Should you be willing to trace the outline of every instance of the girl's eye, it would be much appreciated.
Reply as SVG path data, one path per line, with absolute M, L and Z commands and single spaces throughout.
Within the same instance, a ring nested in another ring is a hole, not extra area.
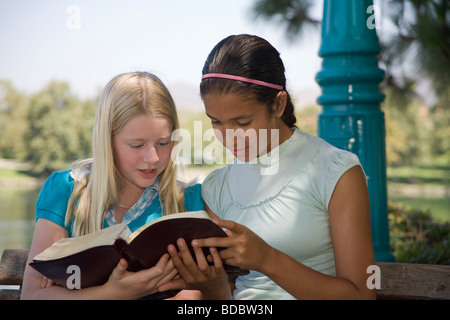
M 158 144 L 161 146 L 165 146 L 169 145 L 169 142 L 162 142 Z
M 144 145 L 140 144 L 135 144 L 137 145 L 131 145 L 130 144 L 131 148 L 136 149 L 138 149 L 142 147 Z
M 238 122 L 237 124 L 242 127 L 246 127 L 246 126 L 250 125 L 251 121 L 247 121 L 249 122 Z

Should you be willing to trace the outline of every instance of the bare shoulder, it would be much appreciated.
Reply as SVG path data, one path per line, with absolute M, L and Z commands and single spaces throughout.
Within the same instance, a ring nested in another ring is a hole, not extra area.
M 338 182 L 333 193 L 329 206 L 330 230 L 335 254 L 336 270 L 336 276 L 351 280 L 360 290 L 365 292 L 369 296 L 375 294 L 366 287 L 367 268 L 375 263 L 371 232 L 369 198 L 365 176 L 363 171 L 360 166 L 355 166 L 345 172 Z

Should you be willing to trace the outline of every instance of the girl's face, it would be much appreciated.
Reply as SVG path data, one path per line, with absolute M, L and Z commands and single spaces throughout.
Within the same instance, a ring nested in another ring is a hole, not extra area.
M 150 115 L 140 115 L 132 118 L 125 124 L 120 132 L 113 137 L 113 141 L 114 159 L 116 167 L 125 179 L 125 188 L 136 188 L 141 191 L 150 186 L 155 182 L 158 176 L 166 167 L 170 159 L 173 144 L 171 140 L 172 128 L 169 120 L 163 117 L 154 117 Z
M 242 96 L 230 94 L 216 95 L 218 94 L 208 94 L 203 97 L 206 114 L 211 119 L 212 127 L 216 130 L 216 136 L 223 144 L 228 149 L 240 160 L 247 162 L 270 151 L 286 140 L 291 135 L 287 132 L 290 130 L 281 119 L 286 101 L 284 96 L 281 91 L 273 110 L 275 112 L 270 112 L 267 106 L 256 100 L 246 98 Z

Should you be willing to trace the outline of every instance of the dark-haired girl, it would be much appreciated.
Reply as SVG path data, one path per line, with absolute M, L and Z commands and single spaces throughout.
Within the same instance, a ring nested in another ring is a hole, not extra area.
M 213 128 L 221 135 L 223 142 L 238 158 L 234 163 L 212 172 L 202 184 L 202 193 L 208 211 L 220 226 L 227 229 L 229 238 L 194 239 L 193 244 L 196 249 L 196 264 L 183 243 L 179 240 L 180 257 L 173 246 L 169 252 L 182 279 L 169 285 L 195 288 L 200 283 L 210 285 L 220 298 L 231 297 L 238 299 L 373 299 L 376 293 L 367 287 L 367 266 L 374 264 L 370 223 L 369 202 L 365 175 L 356 155 L 336 148 L 319 138 L 302 132 L 295 127 L 294 107 L 286 88 L 285 70 L 279 54 L 266 40 L 250 35 L 236 35 L 227 38 L 218 43 L 207 58 L 200 87 L 206 113 L 211 120 Z M 232 279 L 229 290 L 220 265 L 208 269 L 205 258 L 199 252 L 200 247 L 225 248 L 219 253 L 225 263 L 252 270 L 250 274 Z M 226 141 L 230 131 L 242 133 L 231 136 L 234 141 Z M 251 138 L 250 130 L 257 135 L 257 141 Z M 253 158 L 249 150 L 257 148 Z

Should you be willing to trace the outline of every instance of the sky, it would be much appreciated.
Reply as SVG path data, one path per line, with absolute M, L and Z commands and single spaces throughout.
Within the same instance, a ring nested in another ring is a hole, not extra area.
M 81 98 L 94 97 L 111 78 L 120 73 L 141 70 L 153 72 L 168 86 L 174 96 L 189 102 L 189 96 L 193 105 L 197 104 L 198 87 L 204 62 L 208 54 L 219 41 L 231 34 L 250 33 L 266 38 L 280 53 L 286 68 L 288 88 L 294 95 L 301 94 L 300 100 L 313 101 L 321 92 L 314 78 L 321 67 L 321 59 L 317 54 L 320 44 L 320 30 L 307 32 L 297 41 L 289 41 L 284 35 L 282 27 L 272 22 L 253 19 L 251 8 L 255 0 L 229 0 L 225 1 L 209 0 L 174 0 L 170 1 L 146 0 L 109 1 L 105 0 L 0 0 L 0 79 L 11 81 L 15 88 L 27 94 L 38 92 L 51 80 L 68 82 L 73 93 Z M 318 1 L 313 13 L 319 20 L 322 13 L 322 1 Z

